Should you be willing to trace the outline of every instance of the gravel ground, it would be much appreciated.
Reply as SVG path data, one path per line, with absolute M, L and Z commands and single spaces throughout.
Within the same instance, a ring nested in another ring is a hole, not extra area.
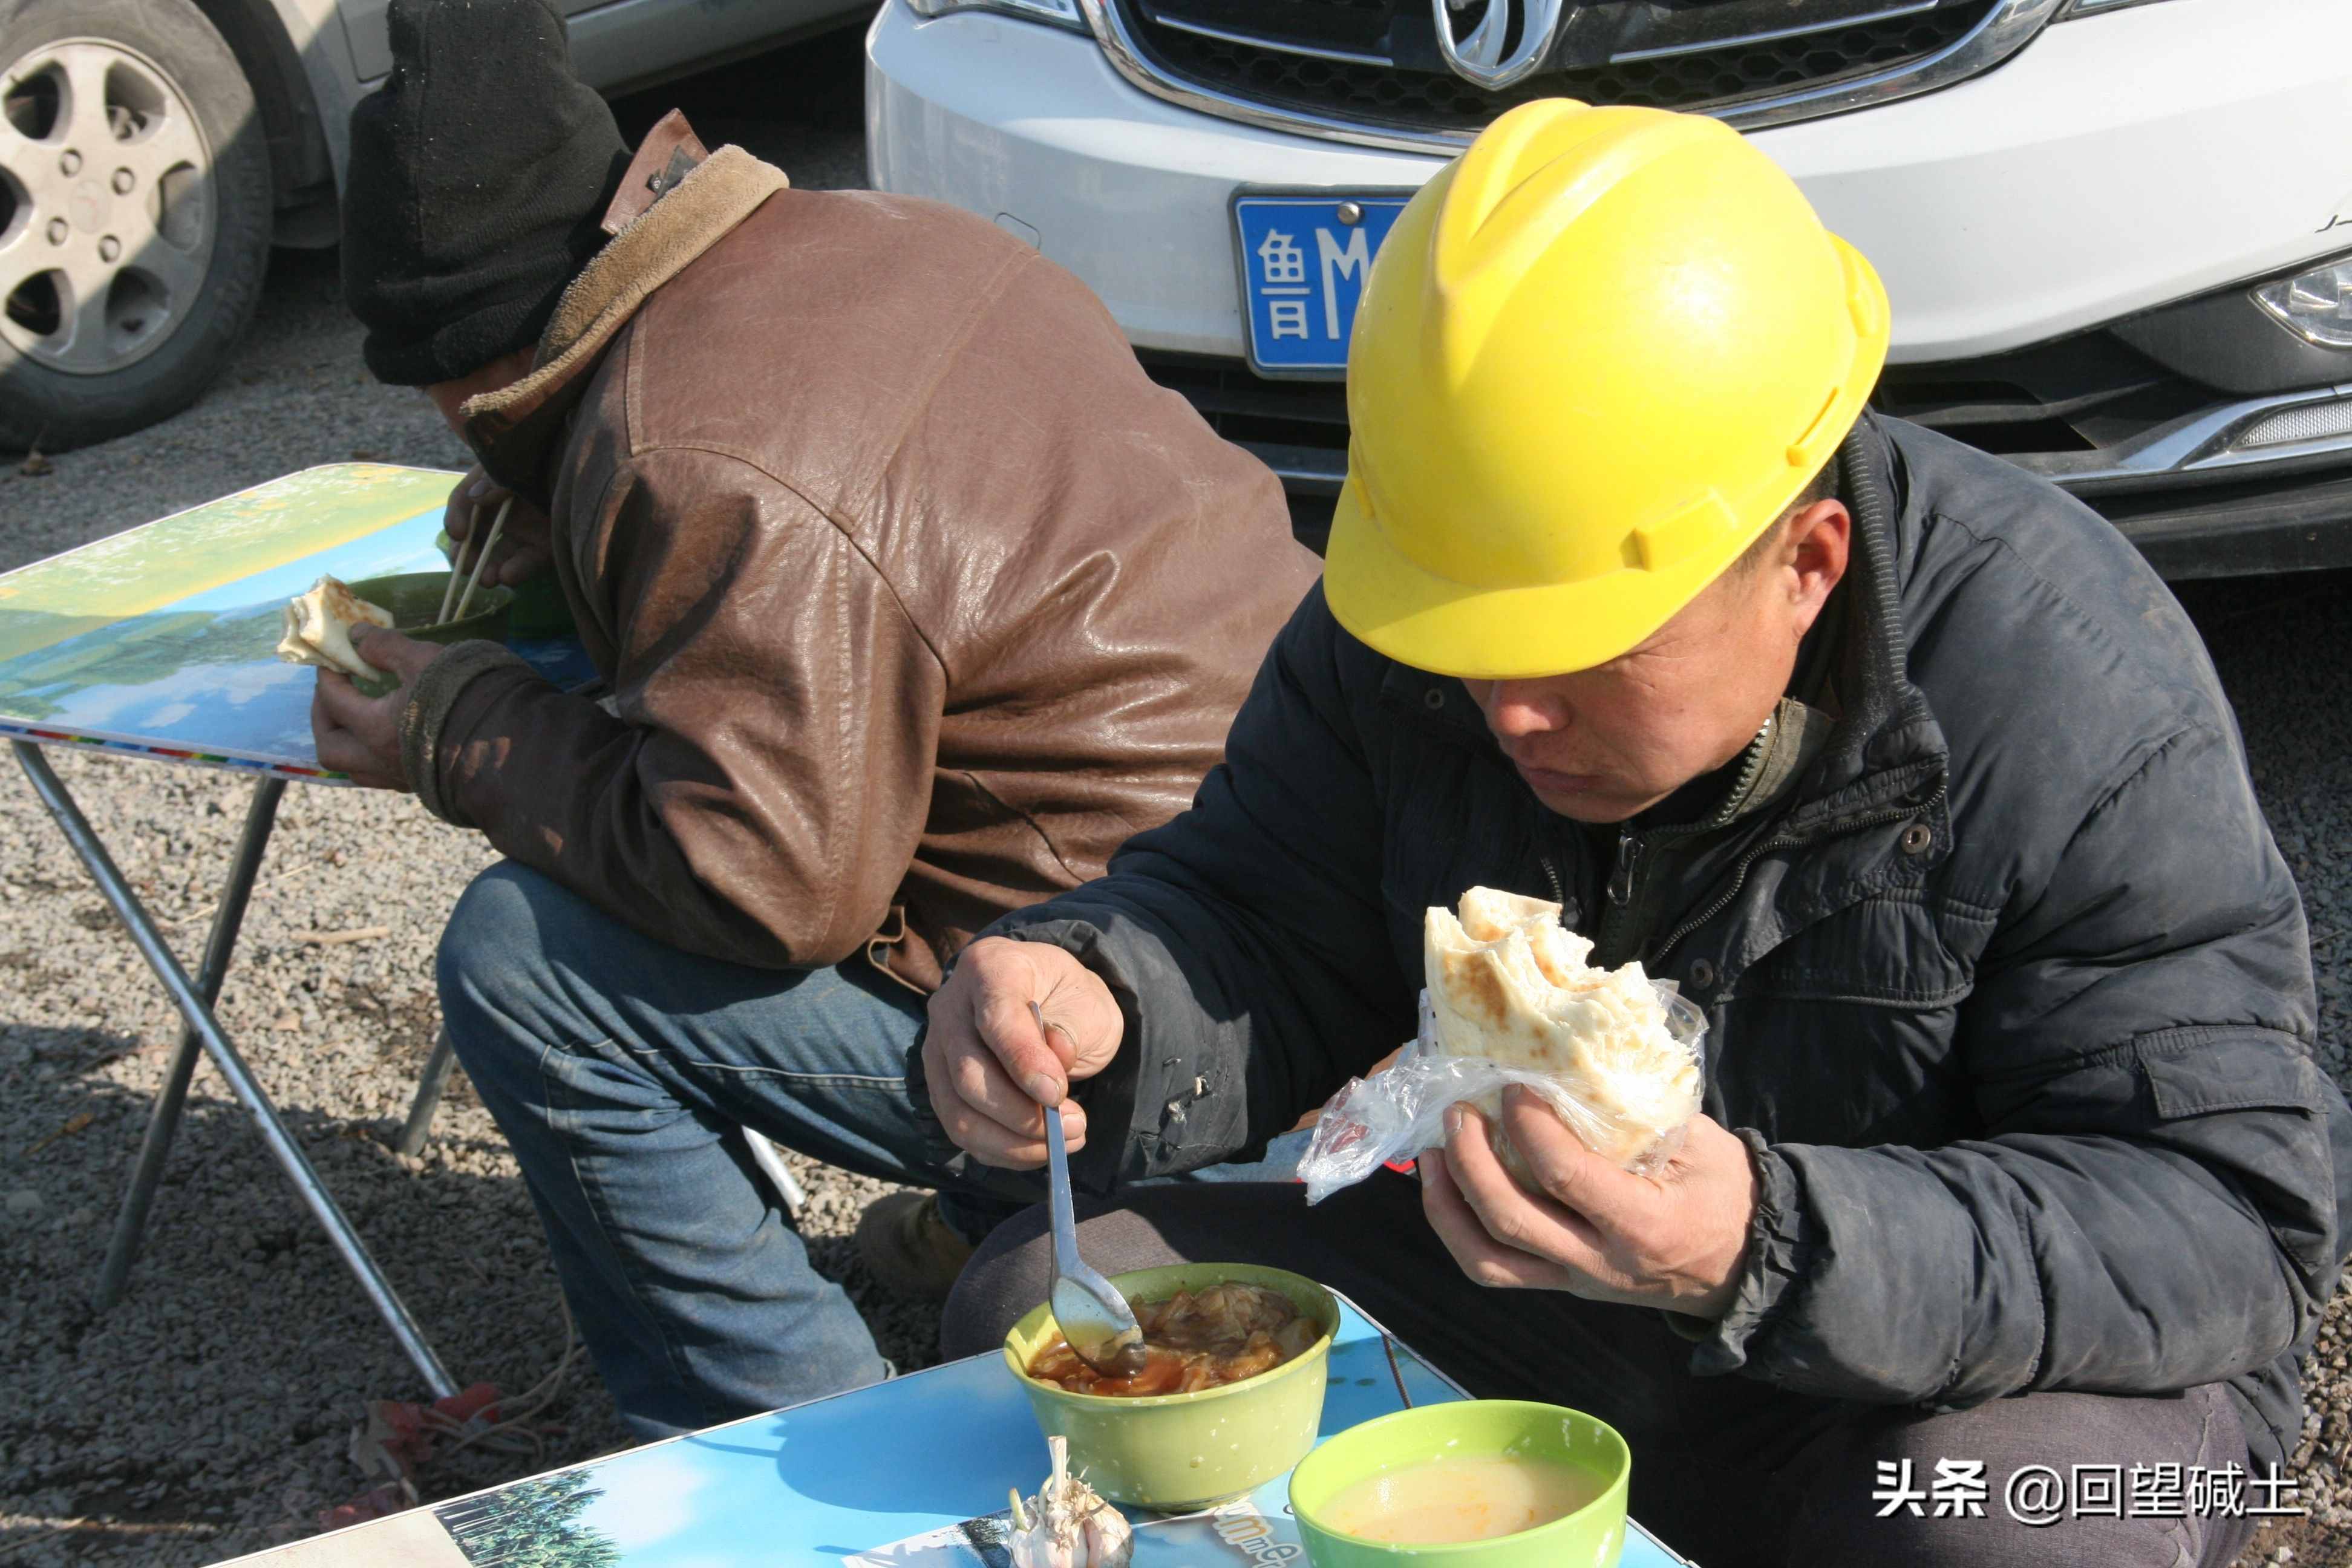
M 362 1489 L 345 1445 L 362 1402 L 418 1392 L 402 1362 L 210 1068 L 202 1068 L 128 1300 L 98 1320 L 87 1297 L 141 1128 L 177 1032 L 173 1015 L 31 794 L 12 773 L 0 781 L 0 1564 L 204 1563 L 310 1533 L 316 1511 Z M 436 824 L 404 797 L 292 788 L 220 1014 L 290 1125 L 459 1378 L 526 1389 L 559 1365 L 565 1335 L 544 1246 L 512 1160 L 460 1075 L 421 1160 L 389 1151 L 435 1026 L 430 954 L 449 904 L 491 857 L 477 838 Z M 188 414 L 125 440 L 55 458 L 46 476 L 0 468 L 0 570 L 304 466 L 356 458 L 461 468 L 466 457 L 416 395 L 379 388 L 362 372 L 330 256 L 280 254 L 258 319 L 228 376 Z M 2339 1082 L 2352 1083 L 2342 1019 L 2352 970 L 2352 826 L 2340 761 L 2352 748 L 2339 673 L 2352 665 L 2352 575 L 2228 584 L 2189 593 L 2243 722 L 2265 805 L 2308 901 L 2323 994 L 2323 1058 Z M 58 770 L 191 963 L 250 787 L 219 774 L 62 755 Z M 859 183 L 853 42 L 838 39 L 740 66 L 621 105 L 633 134 L 672 101 L 685 102 L 708 141 L 741 140 L 811 186 Z M 2339 1302 L 2314 1359 L 2311 1420 L 2297 1461 L 2315 1518 L 2263 1535 L 2246 1560 L 2352 1563 L 2352 1310 Z M 936 1314 L 885 1297 L 856 1266 L 846 1237 L 880 1185 L 795 1159 L 812 1202 L 803 1224 L 821 1268 L 847 1285 L 888 1354 L 910 1368 L 933 1358 Z M 462 1455 L 426 1472 L 435 1497 L 604 1451 L 625 1440 L 593 1373 L 579 1363 L 542 1415 L 557 1426 L 536 1458 Z M 389 936 L 334 946 L 302 938 L 381 924 Z

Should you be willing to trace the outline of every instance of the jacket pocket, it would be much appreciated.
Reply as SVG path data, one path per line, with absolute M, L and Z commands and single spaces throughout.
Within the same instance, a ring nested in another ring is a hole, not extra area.
M 2301 1277 L 2305 1296 L 2315 1304 L 2332 1289 L 2344 1247 L 2339 1216 L 2352 1195 L 2352 1171 L 2338 1161 L 2344 1132 L 2341 1101 L 2311 1060 L 2309 1042 L 2289 1032 L 2241 1025 L 2181 1026 L 2142 1036 L 2131 1047 L 2149 1091 L 2154 1121 L 2140 1138 L 2189 1157 L 2227 1182 L 2252 1205 Z
M 1837 1002 L 1909 1009 L 1947 1007 L 1963 999 L 1974 985 L 1973 954 L 1983 940 L 1974 928 L 1991 924 L 1969 912 L 1936 910 L 1921 896 L 1895 893 L 1864 897 L 1809 923 L 1757 960 L 1738 981 L 1734 994 L 1738 1000 Z
M 2157 1115 L 2167 1121 L 2223 1112 L 2258 1109 L 2320 1111 L 2324 1103 L 2317 1070 L 2297 1039 L 2258 1028 L 2199 1026 L 2162 1030 L 2140 1037 L 2134 1046 Z

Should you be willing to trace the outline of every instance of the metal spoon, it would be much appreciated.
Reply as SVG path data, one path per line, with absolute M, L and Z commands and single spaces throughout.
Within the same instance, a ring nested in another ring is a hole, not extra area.
M 1052 1313 L 1066 1342 L 1078 1358 L 1107 1377 L 1129 1377 L 1141 1371 L 1146 1359 L 1139 1325 L 1129 1302 L 1103 1275 L 1082 1261 L 1078 1252 L 1062 1119 L 1058 1106 L 1044 1107 L 1049 1164 L 1049 1201 L 1055 1275 L 1049 1300 Z M 1037 1004 L 1029 1006 L 1042 1036 L 1048 1027 Z

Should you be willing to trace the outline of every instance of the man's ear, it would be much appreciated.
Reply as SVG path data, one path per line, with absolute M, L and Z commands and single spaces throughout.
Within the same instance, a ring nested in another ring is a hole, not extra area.
M 1809 630 L 1832 592 L 1843 577 L 1850 560 L 1853 524 L 1851 514 L 1841 500 L 1829 498 L 1808 506 L 1790 524 L 1790 602 L 1797 617 L 1799 636 Z

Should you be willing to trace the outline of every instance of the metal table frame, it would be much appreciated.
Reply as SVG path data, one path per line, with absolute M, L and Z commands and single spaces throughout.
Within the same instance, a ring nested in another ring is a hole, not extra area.
M 182 1016 L 183 1028 L 163 1086 L 154 1104 L 94 1293 L 94 1308 L 102 1314 L 120 1300 L 144 1234 L 149 1210 L 176 1132 L 199 1051 L 209 1057 L 251 1117 L 262 1139 L 435 1398 L 453 1395 L 457 1386 L 217 1021 L 212 1007 L 220 994 L 287 780 L 266 777 L 257 786 L 212 923 L 198 977 L 193 982 L 37 744 L 12 742 L 22 770 Z M 437 1042 L 397 1148 L 406 1155 L 419 1149 L 451 1064 L 446 1034 Z

